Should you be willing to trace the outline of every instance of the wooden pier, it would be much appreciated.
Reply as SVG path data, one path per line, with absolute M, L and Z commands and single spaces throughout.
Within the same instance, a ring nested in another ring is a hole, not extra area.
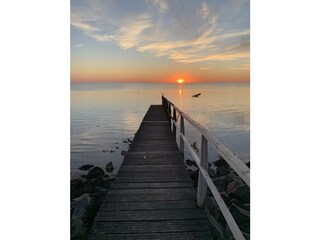
M 135 136 L 128 152 L 124 157 L 124 161 L 100 208 L 88 239 L 207 239 L 211 239 L 208 222 L 201 208 L 196 205 L 197 195 L 185 166 L 177 145 L 175 136 L 172 132 L 170 126 L 171 119 L 167 117 L 167 112 L 162 105 L 151 105 L 142 122 Z

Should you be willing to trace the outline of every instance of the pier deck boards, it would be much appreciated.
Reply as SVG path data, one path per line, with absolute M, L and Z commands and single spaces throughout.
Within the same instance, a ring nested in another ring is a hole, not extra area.
M 211 239 L 208 222 L 202 210 L 196 207 L 196 193 L 194 189 L 190 178 L 183 161 L 168 123 L 168 119 L 162 105 L 151 105 L 142 122 L 138 131 L 135 136 L 133 141 L 115 180 L 111 185 L 109 190 L 95 219 L 95 221 L 88 239 L 192 239 Z

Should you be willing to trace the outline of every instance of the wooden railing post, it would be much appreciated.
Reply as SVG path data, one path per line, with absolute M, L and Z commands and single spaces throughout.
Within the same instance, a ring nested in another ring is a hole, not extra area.
M 197 206 L 199 207 L 203 207 L 204 203 L 205 195 L 206 197 L 207 184 L 200 170 L 199 172 L 198 180 L 197 199 Z M 200 165 L 207 170 L 208 170 L 208 145 L 207 140 L 204 135 L 202 135 L 201 148 L 201 152 Z
M 174 120 L 173 127 L 173 133 L 176 138 L 176 121 L 177 119 L 176 114 L 176 110 L 177 109 L 173 108 L 173 122 Z
M 185 132 L 184 123 L 184 119 L 182 115 L 180 115 L 180 155 L 181 153 L 183 157 L 184 155 L 184 142 L 181 136 L 183 134 L 184 136 Z

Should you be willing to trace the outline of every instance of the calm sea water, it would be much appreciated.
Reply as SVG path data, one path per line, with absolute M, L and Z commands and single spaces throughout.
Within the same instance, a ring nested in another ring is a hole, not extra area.
M 112 162 L 115 168 L 109 175 L 114 176 L 117 172 L 122 162 L 123 158 L 121 151 L 128 150 L 127 138 L 132 139 L 140 124 L 146 112 L 151 104 L 161 104 L 161 95 L 163 94 L 183 111 L 204 126 L 244 162 L 250 161 L 250 84 L 218 83 L 187 83 L 183 84 L 145 83 L 75 83 L 71 85 L 71 176 L 74 177 L 82 173 L 78 168 L 84 164 L 91 164 L 105 168 L 107 163 Z M 201 137 L 191 126 L 186 123 L 186 135 L 191 143 L 196 142 L 200 148 Z M 218 160 L 218 154 L 210 146 L 209 151 L 209 163 Z M 192 98 L 192 94 L 201 93 L 200 98 Z M 191 158 L 186 152 L 185 157 Z

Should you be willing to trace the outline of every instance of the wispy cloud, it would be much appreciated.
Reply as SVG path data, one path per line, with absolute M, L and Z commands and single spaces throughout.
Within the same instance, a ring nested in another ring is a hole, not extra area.
M 200 8 L 197 13 L 197 15 L 205 19 L 209 16 L 209 10 L 208 6 L 205 2 L 203 3 L 202 3 Z
M 168 8 L 168 4 L 166 0 L 147 0 L 147 2 L 152 4 L 158 8 L 160 12 L 166 12 Z
M 79 48 L 81 48 L 85 45 L 83 43 L 79 43 L 79 44 L 74 45 L 74 47 Z
M 116 37 L 115 38 L 118 43 L 121 47 L 125 49 L 130 48 L 136 45 L 139 45 L 141 40 L 142 40 L 140 36 L 145 30 L 152 26 L 150 19 L 150 17 L 148 14 L 144 14 L 138 16 L 123 23 L 118 32 Z

